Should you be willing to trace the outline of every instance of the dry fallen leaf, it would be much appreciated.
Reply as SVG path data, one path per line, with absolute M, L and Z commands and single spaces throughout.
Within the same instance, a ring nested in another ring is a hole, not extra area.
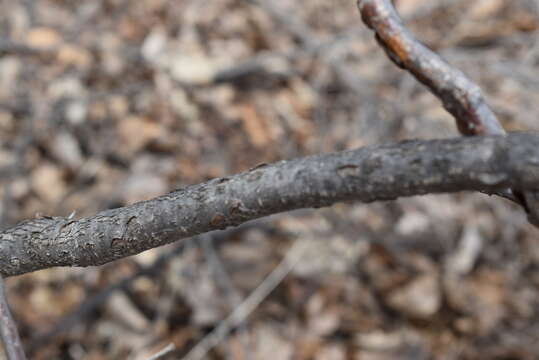
M 32 28 L 27 34 L 26 37 L 26 44 L 31 47 L 42 50 L 45 50 L 53 48 L 61 44 L 62 40 L 61 36 L 58 32 L 51 28 L 43 27 Z

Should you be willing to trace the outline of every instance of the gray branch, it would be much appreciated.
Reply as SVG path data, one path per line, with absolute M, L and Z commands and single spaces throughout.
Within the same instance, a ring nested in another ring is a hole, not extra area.
M 491 192 L 504 188 L 527 189 L 539 189 L 539 134 L 514 133 L 509 135 L 426 141 L 407 141 L 397 144 L 366 147 L 356 150 L 314 156 L 259 166 L 243 173 L 180 189 L 154 199 L 115 209 L 103 211 L 93 216 L 76 219 L 57 217 L 44 217 L 25 221 L 13 227 L 0 232 L 0 267 L 2 275 L 10 276 L 56 266 L 86 266 L 99 265 L 194 235 L 238 225 L 254 219 L 294 209 L 323 207 L 342 201 L 354 200 L 364 202 L 395 199 L 399 197 L 432 193 L 455 192 L 465 190 Z

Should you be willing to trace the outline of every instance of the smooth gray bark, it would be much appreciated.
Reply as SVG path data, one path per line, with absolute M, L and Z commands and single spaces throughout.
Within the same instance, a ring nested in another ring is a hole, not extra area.
M 431 193 L 454 192 L 465 190 L 494 191 L 502 188 L 539 189 L 539 134 L 516 133 L 511 135 L 424 141 L 407 141 L 397 144 L 366 147 L 356 150 L 314 156 L 259 166 L 243 173 L 180 189 L 154 199 L 115 209 L 103 211 L 93 216 L 76 219 L 57 217 L 32 219 L 0 232 L 0 267 L 2 275 L 10 276 L 56 266 L 84 266 L 99 265 L 194 235 L 239 224 L 268 215 L 296 209 L 328 206 L 337 202 L 354 200 L 364 202 L 395 199 L 399 197 Z

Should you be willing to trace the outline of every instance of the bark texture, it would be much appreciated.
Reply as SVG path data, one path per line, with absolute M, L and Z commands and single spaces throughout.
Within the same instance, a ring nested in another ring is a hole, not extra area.
M 462 134 L 467 136 L 490 135 L 502 135 L 506 133 L 504 129 L 482 95 L 480 88 L 458 69 L 452 66 L 416 39 L 412 34 L 403 24 L 395 8 L 390 0 L 358 0 L 357 4 L 364 23 L 375 32 L 376 39 L 391 61 L 399 67 L 408 71 L 421 83 L 425 85 L 442 103 L 445 109 L 455 117 L 457 127 Z M 539 193 L 522 191 L 518 189 L 499 189 L 497 195 L 507 198 L 521 205 L 527 212 L 529 221 L 539 228 Z
M 454 116 L 459 130 L 463 135 L 471 136 L 476 135 L 497 135 L 506 133 L 503 128 L 486 102 L 479 87 L 466 76 L 463 72 L 449 64 L 434 52 L 415 39 L 411 32 L 404 26 L 390 0 L 359 0 L 357 4 L 363 21 L 367 26 L 375 31 L 377 41 L 386 52 L 390 60 L 399 67 L 408 71 L 420 82 L 429 88 L 434 95 L 439 98 L 446 110 Z
M 0 267 L 2 275 L 10 276 L 56 266 L 86 266 L 99 265 L 194 235 L 238 225 L 250 220 L 294 209 L 323 207 L 342 201 L 354 200 L 368 202 L 422 194 L 474 190 L 489 192 L 502 188 L 539 189 L 539 134 L 516 133 L 511 135 L 426 141 L 406 141 L 398 144 L 367 147 L 356 150 L 314 156 L 259 166 L 239 174 L 180 189 L 154 199 L 119 208 L 103 211 L 93 216 L 76 219 L 57 217 L 43 217 L 25 221 L 0 233 Z

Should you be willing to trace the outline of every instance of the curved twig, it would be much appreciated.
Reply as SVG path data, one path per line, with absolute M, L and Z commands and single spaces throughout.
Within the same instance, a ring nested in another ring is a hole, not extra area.
M 417 80 L 427 86 L 442 102 L 445 109 L 455 117 L 459 131 L 465 135 L 500 135 L 505 133 L 503 128 L 481 94 L 480 88 L 466 77 L 461 71 L 451 66 L 438 55 L 416 40 L 410 32 L 402 23 L 390 0 L 358 0 L 358 6 L 364 23 L 375 32 L 377 40 L 393 62 L 399 67 L 409 71 Z
M 420 82 L 429 88 L 432 93 L 440 99 L 445 109 L 454 116 L 460 133 L 467 136 L 486 135 L 505 135 L 505 131 L 484 98 L 479 87 L 463 73 L 449 64 L 434 52 L 415 39 L 409 30 L 405 27 L 390 0 L 358 0 L 357 5 L 362 17 L 363 22 L 374 31 L 377 40 L 392 62 L 399 67 L 408 71 Z M 522 192 L 512 189 L 500 189 L 495 194 L 513 201 L 523 206 L 528 214 L 529 221 L 539 227 L 539 194 L 534 192 Z

